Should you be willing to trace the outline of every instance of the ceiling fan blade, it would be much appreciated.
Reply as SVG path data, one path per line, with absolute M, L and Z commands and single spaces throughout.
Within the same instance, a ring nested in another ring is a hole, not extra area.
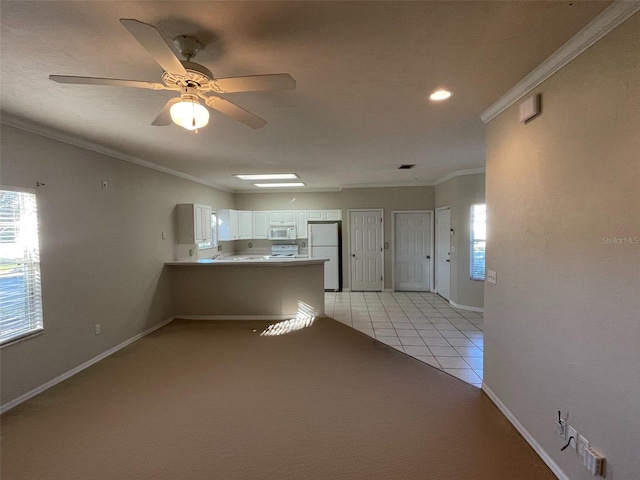
M 82 84 L 115 86 L 139 88 L 158 90 L 168 89 L 165 85 L 158 83 L 142 81 L 129 80 L 106 78 L 73 76 L 51 75 L 50 74 L 49 79 L 59 83 L 70 84 Z
M 220 93 L 232 93 L 237 92 L 260 91 L 296 89 L 296 81 L 290 74 L 271 74 L 250 76 L 246 76 L 223 78 L 216 78 L 209 83 L 213 91 Z
M 134 19 L 120 19 L 121 23 L 139 42 L 165 71 L 176 74 L 186 75 L 187 73 L 180 61 L 166 41 L 163 35 L 154 26 L 140 22 Z
M 225 99 L 215 96 L 210 96 L 206 98 L 206 104 L 210 107 L 254 129 L 258 129 L 266 125 L 266 121 Z
M 180 101 L 181 99 L 180 97 L 176 97 L 169 100 L 152 123 L 152 125 L 157 126 L 166 126 L 172 124 L 172 119 L 170 113 L 170 109 L 172 105 Z

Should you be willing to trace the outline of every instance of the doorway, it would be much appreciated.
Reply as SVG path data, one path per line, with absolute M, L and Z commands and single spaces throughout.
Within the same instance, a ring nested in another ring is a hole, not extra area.
M 383 271 L 383 252 L 382 248 L 383 236 L 382 210 L 349 210 L 350 232 L 350 278 L 352 291 L 382 291 L 384 286 Z
M 393 212 L 394 220 L 394 231 L 393 235 L 394 245 L 393 269 L 394 291 L 430 291 L 432 283 L 432 227 L 432 211 L 411 211 L 409 212 Z
M 450 265 L 451 233 L 451 228 L 450 207 L 436 208 L 435 217 L 435 235 L 436 239 L 435 252 L 435 289 L 438 294 L 447 300 L 450 300 Z

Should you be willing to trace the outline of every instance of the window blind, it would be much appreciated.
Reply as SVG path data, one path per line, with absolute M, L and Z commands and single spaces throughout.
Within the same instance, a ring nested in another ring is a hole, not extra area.
M 43 329 L 43 320 L 42 309 L 36 198 L 34 193 L 4 189 L 0 189 L 0 345 Z
M 474 280 L 484 280 L 485 276 L 485 260 L 486 238 L 486 204 L 471 205 L 471 233 L 470 278 Z

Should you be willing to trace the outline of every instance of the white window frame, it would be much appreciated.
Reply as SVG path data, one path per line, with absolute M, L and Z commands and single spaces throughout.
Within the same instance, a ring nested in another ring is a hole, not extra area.
M 486 204 L 471 204 L 470 211 L 470 280 L 484 281 L 485 277 L 486 243 Z M 481 262 L 474 254 L 480 247 L 484 253 Z
M 41 290 L 36 193 L 34 191 L 11 187 L 0 186 L 0 200 L 7 196 L 16 195 L 17 204 L 0 201 L 0 346 L 2 346 L 43 331 L 42 295 Z M 12 230 L 16 233 L 6 233 Z

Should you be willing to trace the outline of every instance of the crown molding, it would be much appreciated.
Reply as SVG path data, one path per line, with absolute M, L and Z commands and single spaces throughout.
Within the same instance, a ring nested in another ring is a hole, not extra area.
M 471 175 L 485 173 L 485 167 L 470 169 L 455 171 L 448 174 L 444 176 L 432 183 L 433 187 L 434 186 L 438 185 L 451 179 L 460 176 Z
M 489 122 L 576 58 L 618 26 L 640 10 L 640 1 L 615 0 L 612 4 L 561 47 L 495 102 L 480 115 L 481 120 L 485 123 Z
M 161 166 L 153 163 L 103 146 L 98 144 L 64 132 L 32 122 L 23 120 L 3 113 L 0 119 L 0 123 L 5 125 L 72 145 L 91 151 L 118 159 L 123 161 L 154 170 L 223 191 L 230 193 L 234 193 L 233 191 L 176 170 Z

